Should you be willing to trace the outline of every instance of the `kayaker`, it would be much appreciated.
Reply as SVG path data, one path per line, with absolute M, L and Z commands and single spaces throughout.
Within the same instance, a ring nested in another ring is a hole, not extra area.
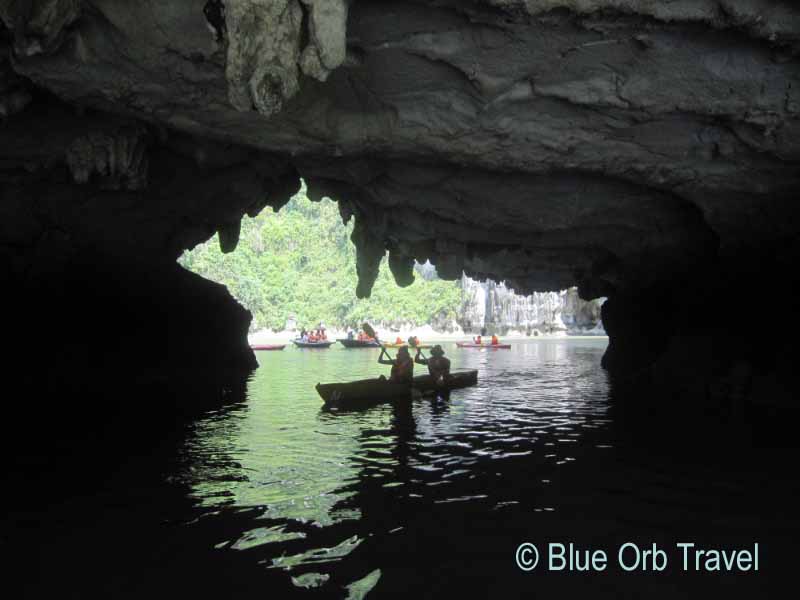
M 408 340 L 408 343 L 409 347 L 413 347 L 415 348 L 419 347 L 420 343 L 420 341 L 418 337 L 414 336 L 410 336 Z
M 499 345 L 499 340 L 495 333 L 493 334 L 491 338 L 491 344 L 494 345 Z
M 477 345 L 482 345 L 482 338 L 480 334 L 478 336 L 473 339 L 474 343 Z
M 443 382 L 450 375 L 450 361 L 443 355 L 445 354 L 441 346 L 437 344 L 430 350 L 431 358 L 427 359 L 420 356 L 421 350 L 418 349 L 415 357 L 414 362 L 428 366 L 428 371 L 437 383 Z
M 395 341 L 395 345 L 400 346 L 402 346 L 403 345 L 403 341 L 400 336 L 397 336 L 397 337 Z
M 392 360 L 383 346 L 378 361 L 380 364 L 391 365 L 392 367 L 389 381 L 396 383 L 411 383 L 413 379 L 413 367 L 414 363 L 406 347 L 402 347 L 398 350 L 396 359 Z M 386 355 L 386 360 L 382 357 Z

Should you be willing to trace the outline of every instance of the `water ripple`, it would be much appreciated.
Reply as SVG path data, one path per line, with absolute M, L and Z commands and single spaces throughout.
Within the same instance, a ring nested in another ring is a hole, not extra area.
M 209 508 L 223 506 L 264 507 L 261 519 L 228 546 L 233 550 L 262 553 L 269 564 L 290 571 L 296 586 L 307 589 L 327 586 L 335 564 L 355 552 L 366 536 L 408 534 L 408 503 L 422 503 L 433 514 L 457 505 L 468 512 L 527 507 L 531 512 L 552 511 L 557 507 L 542 503 L 542 491 L 585 453 L 613 445 L 597 433 L 609 422 L 605 374 L 597 367 L 605 345 L 604 340 L 564 341 L 521 343 L 509 352 L 480 353 L 448 347 L 455 368 L 479 369 L 479 385 L 453 393 L 447 402 L 417 399 L 408 411 L 385 405 L 360 412 L 339 414 L 320 411 L 320 401 L 312 387 L 318 382 L 356 379 L 381 373 L 372 351 L 334 350 L 310 354 L 294 350 L 260 355 L 261 365 L 250 385 L 246 404 L 233 410 L 217 412 L 198 424 L 184 449 L 185 479 L 198 503 Z M 328 530 L 349 533 L 345 540 L 330 545 Z M 523 473 L 547 475 L 518 483 Z M 581 439 L 591 431 L 592 444 L 581 446 Z M 302 572 L 310 564 L 314 572 Z

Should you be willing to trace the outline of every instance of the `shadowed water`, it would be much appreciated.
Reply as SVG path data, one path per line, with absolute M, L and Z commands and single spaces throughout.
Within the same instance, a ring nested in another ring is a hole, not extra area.
M 452 393 L 448 401 L 418 398 L 409 406 L 383 405 L 356 412 L 326 412 L 313 384 L 356 379 L 381 374 L 376 350 L 297 350 L 258 353 L 260 367 L 251 380 L 245 398 L 196 420 L 171 444 L 156 448 L 134 468 L 121 467 L 103 488 L 51 510 L 56 525 L 31 526 L 31 535 L 51 534 L 49 554 L 77 552 L 90 572 L 77 573 L 73 563 L 59 571 L 66 587 L 134 597 L 146 593 L 207 597 L 230 596 L 390 597 L 394 595 L 432 597 L 459 592 L 463 597 L 530 597 L 534 593 L 618 598 L 623 591 L 657 597 L 699 597 L 724 588 L 733 597 L 777 591 L 790 572 L 792 540 L 798 532 L 796 481 L 792 450 L 752 448 L 751 427 L 733 423 L 712 432 L 708 427 L 656 422 L 638 413 L 634 421 L 621 418 L 599 364 L 606 342 L 604 338 L 522 341 L 509 350 L 479 351 L 445 346 L 454 368 L 479 369 L 479 385 Z M 749 547 L 760 541 L 762 570 L 757 574 L 682 573 L 674 563 L 666 572 L 522 573 L 515 565 L 514 551 L 524 540 L 543 545 L 549 541 L 615 551 L 624 541 L 673 548 L 677 541 L 693 541 L 723 548 Z

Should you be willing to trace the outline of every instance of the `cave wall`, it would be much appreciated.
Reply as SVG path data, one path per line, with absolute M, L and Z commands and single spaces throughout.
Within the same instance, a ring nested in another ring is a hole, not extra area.
M 379 0 L 190 0 L 178 3 L 124 3 L 111 0 L 0 0 L 0 181 L 4 277 L 27 290 L 32 272 L 49 281 L 65 256 L 81 253 L 79 272 L 104 259 L 164 266 L 181 251 L 219 231 L 226 250 L 235 248 L 240 215 L 271 205 L 279 207 L 302 175 L 313 199 L 328 195 L 338 200 L 343 219 L 355 218 L 360 297 L 369 294 L 383 252 L 400 286 L 413 281 L 413 262 L 431 260 L 442 277 L 504 280 L 519 293 L 554 291 L 577 285 L 584 300 L 607 296 L 603 319 L 612 340 L 604 364 L 616 376 L 678 372 L 680 347 L 725 347 L 737 292 L 796 280 L 800 143 L 800 8 L 778 0 L 707 0 L 662 3 L 633 0 Z M 743 361 L 757 370 L 747 347 L 758 342 L 754 326 L 745 341 L 722 353 L 726 367 L 698 360 L 690 376 L 713 387 L 715 374 Z M 644 314 L 663 323 L 656 331 L 644 326 Z M 719 315 L 700 324 L 691 314 Z M 198 295 L 214 293 L 196 283 Z
M 225 3 L 224 18 L 210 18 L 209 4 L 201 1 L 153 6 L 96 1 L 79 3 L 45 2 L 67 16 L 58 33 L 5 18 L 14 30 L 15 70 L 70 102 L 127 113 L 205 138 L 223 139 L 293 157 L 312 189 L 337 195 L 363 225 L 361 259 L 366 294 L 379 250 L 392 249 L 402 280 L 408 280 L 410 258 L 433 260 L 439 269 L 459 278 L 461 266 L 471 275 L 508 279 L 521 291 L 560 289 L 579 283 L 591 297 L 617 287 L 642 287 L 682 272 L 717 251 L 729 251 L 796 230 L 788 203 L 798 185 L 798 116 L 797 11 L 788 4 L 755 1 L 675 3 L 661 9 L 651 2 L 353 2 L 328 14 L 307 1 L 241 1 Z M 310 68 L 311 56 L 328 56 L 325 72 Z
M 794 291 L 800 283 L 796 268 L 800 239 L 796 236 L 779 247 L 771 245 L 741 253 L 731 260 L 720 260 L 714 268 L 695 273 L 690 277 L 640 291 L 635 295 L 617 294 L 602 305 L 602 320 L 609 337 L 609 346 L 603 358 L 603 365 L 610 373 L 622 396 L 644 406 L 661 405 L 672 410 L 716 416 L 744 415 L 749 410 L 797 410 L 795 371 L 798 354 L 793 338 L 795 315 L 800 314 L 800 299 Z M 776 303 L 768 299 L 775 290 L 786 290 Z
M 255 215 L 268 204 L 279 208 L 300 188 L 298 174 L 284 158 L 229 144 L 208 142 L 93 109 L 78 111 L 40 90 L 30 89 L 27 109 L 3 124 L 0 154 L 0 282 L 3 291 L 0 310 L 7 320 L 6 333 L 14 355 L 5 365 L 19 389 L 82 395 L 99 400 L 123 381 L 133 386 L 160 383 L 173 386 L 199 381 L 235 385 L 257 365 L 246 339 L 251 316 L 223 287 L 182 269 L 176 261 L 182 252 L 218 233 L 224 251 L 234 251 L 243 214 Z

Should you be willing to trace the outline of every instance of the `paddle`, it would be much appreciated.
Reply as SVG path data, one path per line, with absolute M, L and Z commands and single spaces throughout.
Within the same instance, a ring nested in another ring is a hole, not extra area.
M 385 353 L 391 358 L 391 355 L 387 351 L 387 350 L 378 337 L 375 331 L 369 323 L 364 322 L 362 325 L 362 329 L 372 338 L 377 341 L 379 345 L 382 349 L 382 354 Z
M 422 348 L 417 345 L 412 345 L 411 340 L 415 340 L 418 345 L 419 343 L 419 339 L 414 336 L 410 336 L 407 344 L 409 349 L 409 350 L 413 349 L 415 350 L 425 358 Z

